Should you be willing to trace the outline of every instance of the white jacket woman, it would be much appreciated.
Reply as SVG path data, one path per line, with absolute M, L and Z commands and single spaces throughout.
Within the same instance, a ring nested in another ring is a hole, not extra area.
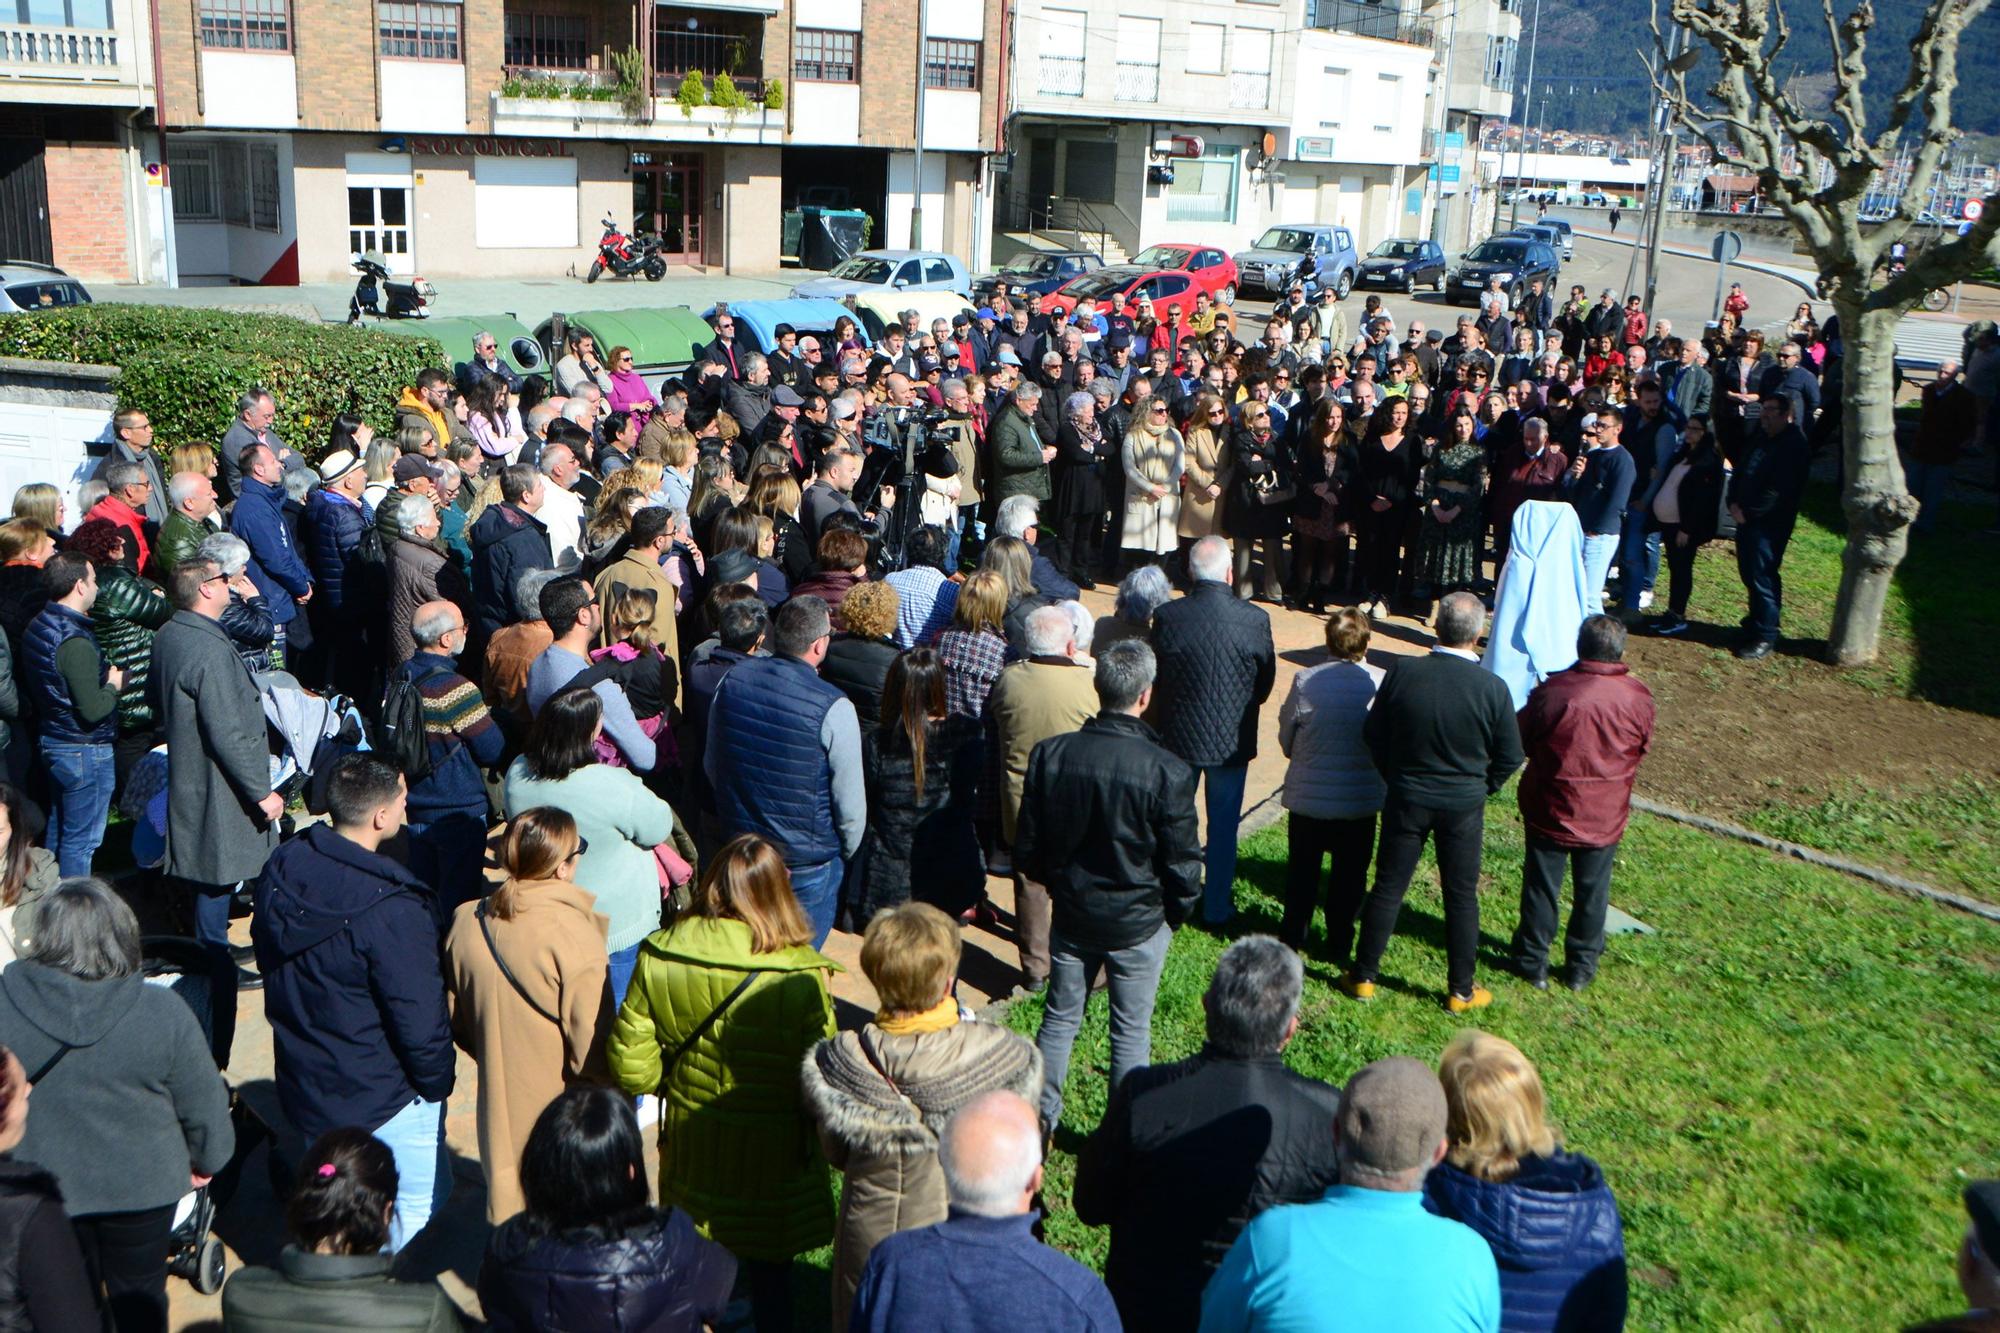
M 1121 548 L 1159 556 L 1177 550 L 1181 479 L 1186 459 L 1183 437 L 1172 424 L 1167 400 L 1154 395 L 1141 402 L 1123 440 L 1121 458 L 1125 479 L 1125 501 Z

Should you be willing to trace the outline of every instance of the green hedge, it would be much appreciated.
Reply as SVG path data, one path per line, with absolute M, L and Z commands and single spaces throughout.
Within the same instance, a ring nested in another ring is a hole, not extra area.
M 393 403 L 426 366 L 450 367 L 437 340 L 308 322 L 286 316 L 148 305 L 94 304 L 89 306 L 0 317 L 0 356 L 119 366 L 119 405 L 144 410 L 154 423 L 159 448 L 197 441 L 217 442 L 230 425 L 238 395 L 253 384 L 268 387 L 279 402 L 278 432 L 312 459 L 324 451 L 331 417 L 355 409 L 379 432 L 393 427 Z

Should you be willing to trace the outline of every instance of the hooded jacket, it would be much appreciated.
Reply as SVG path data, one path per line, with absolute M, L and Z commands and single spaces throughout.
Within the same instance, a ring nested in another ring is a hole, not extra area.
M 694 1333 L 720 1320 L 735 1280 L 737 1261 L 720 1246 L 701 1236 L 685 1213 L 677 1210 L 655 1211 L 604 1234 L 589 1231 L 543 1234 L 523 1216 L 512 1219 L 492 1233 L 476 1285 L 483 1313 L 493 1333 L 534 1333 L 554 1329 L 644 1330 L 648 1333 Z
M 473 596 L 480 637 L 489 639 L 494 632 L 517 618 L 515 594 L 517 580 L 530 570 L 552 568 L 554 560 L 548 532 L 539 519 L 513 505 L 503 503 L 489 506 L 472 526 L 470 540 L 472 548 Z
M 1628 1303 L 1626 1257 L 1618 1208 L 1598 1165 L 1588 1157 L 1560 1152 L 1551 1157 L 1525 1159 L 1517 1176 L 1505 1182 L 1486 1182 L 1445 1161 L 1426 1177 L 1424 1203 L 1427 1210 L 1470 1227 L 1489 1243 L 1500 1272 L 1503 1333 L 1616 1333 L 1624 1327 Z
M 56 1178 L 71 1217 L 144 1210 L 169 1205 L 188 1192 L 190 1172 L 212 1175 L 228 1163 L 235 1145 L 226 1089 L 193 1010 L 177 995 L 136 975 L 89 982 L 35 961 L 15 961 L 0 976 L 0 1042 L 13 1051 L 31 1075 L 65 1047 L 69 1048 L 34 1084 L 35 1109 L 14 1158 L 44 1168 Z
M 287 1117 L 308 1141 L 335 1127 L 380 1127 L 415 1099 L 442 1102 L 453 1089 L 455 1059 L 439 950 L 437 906 L 431 890 L 394 860 L 363 848 L 322 823 L 274 851 L 257 883 L 252 933 L 273 1039 L 277 1088 Z
M 1515 710 L 1524 706 L 1532 689 L 1543 680 L 1575 663 L 1578 630 L 1588 614 L 1588 588 L 1582 553 L 1583 533 L 1574 508 L 1556 501 L 1527 501 L 1514 510 L 1508 558 L 1499 577 L 1487 646 L 1481 664 L 1506 684 Z

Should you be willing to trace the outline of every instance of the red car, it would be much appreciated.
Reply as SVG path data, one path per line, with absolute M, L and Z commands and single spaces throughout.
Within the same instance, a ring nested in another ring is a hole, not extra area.
M 1190 243 L 1162 242 L 1147 247 L 1128 262 L 1138 266 L 1166 270 L 1185 270 L 1193 274 L 1198 284 L 1219 299 L 1233 300 L 1237 292 L 1239 277 L 1236 262 L 1230 254 L 1215 246 Z
M 1195 274 L 1187 271 L 1153 269 L 1130 264 L 1108 266 L 1073 280 L 1045 299 L 1042 305 L 1045 311 L 1062 310 L 1066 315 L 1072 312 L 1080 299 L 1089 298 L 1102 310 L 1113 292 L 1123 292 L 1130 311 L 1142 294 L 1152 299 L 1156 319 L 1165 319 L 1172 308 L 1181 308 L 1184 318 L 1194 315 L 1196 294 L 1203 290 Z

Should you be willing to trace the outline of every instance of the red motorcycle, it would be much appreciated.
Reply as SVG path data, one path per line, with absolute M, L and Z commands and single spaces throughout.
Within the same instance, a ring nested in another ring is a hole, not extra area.
M 642 274 L 650 281 L 657 282 L 665 276 L 667 269 L 666 261 L 658 252 L 658 239 L 644 233 L 629 238 L 607 213 L 602 224 L 604 231 L 599 242 L 598 254 L 591 264 L 585 276 L 586 283 L 594 283 L 606 270 L 619 277 Z

